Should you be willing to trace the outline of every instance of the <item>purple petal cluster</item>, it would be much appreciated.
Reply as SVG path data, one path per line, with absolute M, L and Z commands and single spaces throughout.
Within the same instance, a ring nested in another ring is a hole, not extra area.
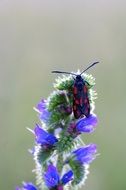
M 80 119 L 75 123 L 74 122 L 70 123 L 70 126 L 68 127 L 68 131 L 73 137 L 77 137 L 79 134 L 84 133 L 92 133 L 95 129 L 98 122 L 97 117 L 95 115 L 91 115 L 88 117 L 84 117 Z
M 23 187 L 16 187 L 16 189 L 14 190 L 37 190 L 37 188 L 30 182 L 25 182 L 24 184 L 23 182 Z
M 36 140 L 35 138 L 37 144 L 41 144 L 43 146 L 52 146 L 57 142 L 58 142 L 57 138 L 53 135 L 49 133 L 43 129 L 37 124 L 36 125 L 36 126 L 34 130 L 35 136 Z
M 80 163 L 81 164 L 90 164 L 96 157 L 97 150 L 97 146 L 94 144 L 89 144 L 89 145 L 82 147 L 72 152 L 72 160 L 74 160 Z
M 47 109 L 47 101 L 43 99 L 37 104 L 37 107 L 36 105 L 35 109 L 39 114 L 39 119 L 44 122 L 46 122 L 44 123 L 48 122 L 49 119 L 51 114 Z
M 77 121 L 76 126 L 76 130 L 81 133 L 85 132 L 83 133 L 89 133 L 93 132 L 98 122 L 98 120 L 96 116 L 97 115 L 90 115 L 89 117 L 81 118 L 81 119 Z
M 63 189 L 63 185 L 67 184 L 68 182 L 72 180 L 73 174 L 72 170 L 71 170 L 63 175 L 63 176 L 60 180 L 60 177 L 56 167 L 51 164 L 50 164 L 47 169 L 47 170 L 44 175 L 44 179 L 47 187 L 51 190 L 51 189 L 55 188 L 55 190 L 61 190 Z

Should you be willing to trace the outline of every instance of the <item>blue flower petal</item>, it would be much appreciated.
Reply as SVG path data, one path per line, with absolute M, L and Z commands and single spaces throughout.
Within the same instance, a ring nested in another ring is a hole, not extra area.
M 53 145 L 57 142 L 59 141 L 57 139 L 54 135 L 50 134 L 49 134 L 47 138 L 46 139 L 46 140 L 49 145 Z
M 26 181 L 24 184 L 23 182 L 23 187 L 22 188 L 18 187 L 17 186 L 15 190 L 37 190 L 37 188 L 30 182 L 27 183 Z
M 39 144 L 44 144 L 46 141 L 47 136 L 48 138 L 48 133 L 44 130 L 37 124 L 36 125 L 36 126 L 34 130 L 36 138 L 36 142 Z
M 34 130 L 36 138 L 36 142 L 39 144 L 44 145 L 48 144 L 46 145 L 54 145 L 54 143 L 56 143 L 58 141 L 56 137 L 53 135 L 49 133 L 44 130 L 37 124 L 36 125 L 36 126 Z
M 78 161 L 82 164 L 89 164 L 90 163 L 95 159 L 96 155 L 95 155 L 97 151 L 97 146 L 94 144 L 90 144 L 84 147 L 82 147 L 74 151 L 72 152 L 74 153 L 72 153 L 74 157 L 73 158 Z
M 57 186 L 59 183 L 59 179 L 60 181 L 58 172 L 56 168 L 56 167 L 51 164 L 50 164 L 47 169 L 47 170 L 44 175 L 44 179 L 46 184 L 48 188 L 51 188 Z
M 72 180 L 73 174 L 72 170 L 71 170 L 65 174 L 64 175 L 61 180 L 64 185 L 68 183 L 68 182 Z
M 95 115 L 91 115 L 87 118 L 88 117 L 84 118 L 81 118 L 76 124 L 76 129 L 78 132 L 82 132 L 89 133 L 93 132 L 98 122 L 97 117 Z
M 37 190 L 37 188 L 31 183 L 24 183 L 23 187 L 24 189 L 25 190 Z
M 43 99 L 37 104 L 37 107 L 36 105 L 35 110 L 39 113 L 39 117 L 41 121 L 46 122 L 49 120 L 51 114 L 47 109 L 47 101 Z
M 36 111 L 37 109 L 39 113 L 42 113 L 46 108 L 46 102 L 47 104 L 46 100 L 42 99 L 37 105 L 36 107 Z

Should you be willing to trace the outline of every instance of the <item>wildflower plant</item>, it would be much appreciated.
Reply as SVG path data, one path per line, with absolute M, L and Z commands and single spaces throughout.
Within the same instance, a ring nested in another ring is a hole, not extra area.
M 34 136 L 35 140 L 35 145 L 31 152 L 32 155 L 35 162 L 36 185 L 35 185 L 30 182 L 24 182 L 22 187 L 16 187 L 16 190 L 59 190 L 78 189 L 84 184 L 86 179 L 89 172 L 89 166 L 96 157 L 97 153 L 97 147 L 94 143 L 85 145 L 81 138 L 82 136 L 86 137 L 86 134 L 94 132 L 95 129 L 98 122 L 97 117 L 94 113 L 94 101 L 96 97 L 96 92 L 92 89 L 95 84 L 95 79 L 90 74 L 83 73 L 82 77 L 88 90 L 88 95 L 90 106 L 90 115 L 87 117 L 83 115 L 78 119 L 75 118 L 73 112 L 73 93 L 74 79 L 72 75 L 67 76 L 63 75 L 57 78 L 54 87 L 55 89 L 51 95 L 46 99 L 42 99 L 37 105 L 34 109 L 37 113 L 41 124 L 36 124 L 33 130 L 31 130 Z

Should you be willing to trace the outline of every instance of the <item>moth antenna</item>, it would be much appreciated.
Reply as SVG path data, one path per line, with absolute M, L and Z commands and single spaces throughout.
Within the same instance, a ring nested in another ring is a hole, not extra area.
M 100 62 L 95 62 L 93 63 L 84 70 L 80 75 L 81 75 L 90 68 L 99 63 Z
M 69 74 L 77 76 L 76 74 L 68 72 L 56 71 L 52 71 L 52 73 L 58 73 L 65 74 Z

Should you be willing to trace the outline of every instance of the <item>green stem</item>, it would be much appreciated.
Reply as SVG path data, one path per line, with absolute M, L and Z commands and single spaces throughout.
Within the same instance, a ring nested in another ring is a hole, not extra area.
M 57 162 L 57 166 L 59 174 L 61 174 L 63 166 L 63 155 L 64 154 L 60 153 L 59 152 Z

